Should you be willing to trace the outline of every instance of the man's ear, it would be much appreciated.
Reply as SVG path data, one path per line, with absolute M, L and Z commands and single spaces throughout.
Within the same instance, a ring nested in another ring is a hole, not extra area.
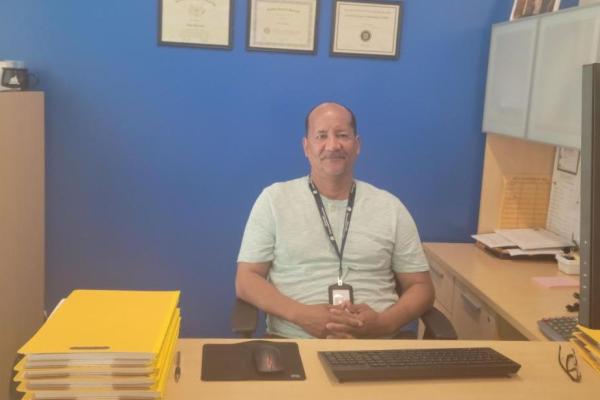
M 357 133 L 356 138 L 356 139 L 358 143 L 357 151 L 357 155 L 360 154 L 361 146 L 361 138 Z
M 308 145 L 306 136 L 305 135 L 302 139 L 302 144 L 305 156 L 308 158 L 307 148 L 307 144 Z

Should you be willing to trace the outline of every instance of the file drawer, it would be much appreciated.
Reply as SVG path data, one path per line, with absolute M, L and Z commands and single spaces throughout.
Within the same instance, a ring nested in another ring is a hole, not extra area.
M 495 313 L 488 308 L 472 293 L 458 282 L 456 282 L 454 293 L 453 310 L 453 324 L 456 330 L 459 339 L 467 339 L 496 340 L 500 339 L 498 332 Z
M 436 303 L 441 304 L 450 317 L 452 314 L 452 308 L 454 285 L 454 277 L 450 274 L 447 271 L 432 260 L 429 260 L 430 264 L 430 273 L 435 290 Z

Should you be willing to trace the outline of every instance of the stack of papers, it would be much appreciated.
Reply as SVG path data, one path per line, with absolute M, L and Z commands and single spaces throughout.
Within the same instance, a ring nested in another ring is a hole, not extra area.
M 15 368 L 17 372 L 15 379 L 19 383 L 17 390 L 24 393 L 23 400 L 60 399 L 162 399 L 168 373 L 173 361 L 173 356 L 181 319 L 178 305 L 179 291 L 130 291 L 74 290 L 58 307 L 39 330 L 18 352 L 25 355 Z
M 571 342 L 581 356 L 596 372 L 600 373 L 600 330 L 594 330 L 578 325 L 577 329 L 573 334 Z
M 493 233 L 472 235 L 473 238 L 488 248 L 493 249 L 503 249 L 503 252 L 511 256 L 530 255 L 553 255 L 562 254 L 565 248 L 572 248 L 576 244 L 571 240 L 565 239 L 546 229 L 541 229 L 528 228 L 524 229 L 498 229 Z

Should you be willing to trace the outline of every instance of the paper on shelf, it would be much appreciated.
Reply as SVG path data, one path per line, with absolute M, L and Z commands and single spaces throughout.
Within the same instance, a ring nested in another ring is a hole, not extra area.
M 508 249 L 507 252 L 508 252 L 510 256 L 525 255 L 531 255 L 529 256 L 538 255 L 554 255 L 563 254 L 563 252 L 562 248 L 556 249 L 523 250 L 521 249 L 516 248 L 514 249 Z
M 507 239 L 503 236 L 496 233 L 488 233 L 484 234 L 475 234 L 470 236 L 487 247 L 491 248 L 514 247 L 515 243 Z
M 570 240 L 561 237 L 556 234 L 545 229 L 499 229 L 495 232 L 516 244 L 520 249 L 527 250 L 546 249 L 570 247 L 574 246 L 574 243 Z

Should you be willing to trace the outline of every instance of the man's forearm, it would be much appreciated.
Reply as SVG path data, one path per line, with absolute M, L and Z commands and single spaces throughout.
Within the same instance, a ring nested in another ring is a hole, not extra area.
M 386 334 L 391 334 L 398 331 L 404 325 L 415 319 L 419 318 L 423 313 L 430 309 L 433 304 L 434 298 L 434 291 L 431 283 L 415 283 L 404 291 L 398 301 L 380 314 L 380 322 Z
M 240 298 L 254 305 L 265 312 L 293 322 L 297 309 L 301 304 L 284 295 L 268 281 L 264 276 L 252 271 L 248 271 L 238 270 L 236 278 L 236 295 Z

